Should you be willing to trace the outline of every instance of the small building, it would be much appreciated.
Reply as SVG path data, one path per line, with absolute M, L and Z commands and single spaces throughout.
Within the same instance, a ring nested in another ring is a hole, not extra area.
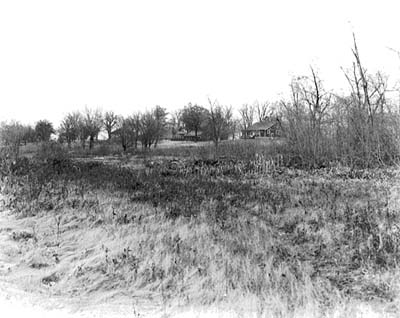
M 186 130 L 182 128 L 179 128 L 178 130 L 173 133 L 171 140 L 174 141 L 180 141 L 184 140 L 184 137 L 186 133 Z
M 260 137 L 281 137 L 282 135 L 282 126 L 280 120 L 277 118 L 273 119 L 269 119 L 259 122 L 256 123 L 244 130 L 242 130 L 242 134 L 241 138 L 246 139 L 252 139 Z
M 201 141 L 202 139 L 202 132 L 200 131 L 197 132 L 197 137 L 194 131 L 188 131 L 184 136 L 184 140 L 187 141 Z
M 197 137 L 194 131 L 188 131 L 182 128 L 180 128 L 173 136 L 171 139 L 171 140 L 176 141 L 201 141 L 202 139 L 202 132 L 200 131 L 197 132 Z

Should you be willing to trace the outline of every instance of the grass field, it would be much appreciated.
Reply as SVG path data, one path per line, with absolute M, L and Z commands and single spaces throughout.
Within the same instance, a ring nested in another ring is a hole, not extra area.
M 270 148 L 254 143 L 245 147 L 242 142 L 221 145 L 220 154 L 225 159 L 210 161 L 212 150 L 207 145 L 162 147 L 145 156 L 141 153 L 124 156 L 109 156 L 107 161 L 91 159 L 77 160 L 55 155 L 46 159 L 24 159 L 11 167 L 9 175 L 3 176 L 2 189 L 4 208 L 11 209 L 19 219 L 17 230 L 10 230 L 9 235 L 19 245 L 19 250 L 10 250 L 9 257 L 20 262 L 6 276 L 9 281 L 19 282 L 26 289 L 62 296 L 87 297 L 100 300 L 116 297 L 132 300 L 137 311 L 150 305 L 162 308 L 208 308 L 218 305 L 239 315 L 253 314 L 259 317 L 315 317 L 348 315 L 357 310 L 359 304 L 369 305 L 377 313 L 396 316 L 399 312 L 399 280 L 398 263 L 400 259 L 399 196 L 399 177 L 396 166 L 371 170 L 354 170 L 339 165 L 317 170 L 303 170 L 269 164 L 259 171 L 254 153 L 275 153 Z M 171 165 L 171 157 L 178 158 L 178 167 Z M 242 169 L 232 169 L 233 165 L 241 165 Z

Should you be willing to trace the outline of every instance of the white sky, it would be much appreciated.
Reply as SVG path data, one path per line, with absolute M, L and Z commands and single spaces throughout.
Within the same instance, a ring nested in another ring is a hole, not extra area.
M 347 85 L 340 67 L 349 67 L 351 63 L 352 31 L 356 34 L 362 60 L 369 70 L 383 70 L 393 81 L 400 78 L 400 58 L 386 47 L 400 49 L 400 11 L 395 1 L 308 1 L 302 0 L 284 1 L 160 0 L 125 1 L 51 0 L 0 0 L 0 120 L 17 119 L 27 124 L 46 118 L 58 125 L 59 121 L 67 112 L 87 107 L 99 107 L 126 115 L 158 104 L 172 110 L 182 107 L 189 102 L 207 105 L 207 97 L 216 98 L 222 103 L 237 107 L 246 102 L 277 99 L 287 92 L 292 76 L 308 74 L 310 63 L 318 70 L 327 88 L 337 90 Z

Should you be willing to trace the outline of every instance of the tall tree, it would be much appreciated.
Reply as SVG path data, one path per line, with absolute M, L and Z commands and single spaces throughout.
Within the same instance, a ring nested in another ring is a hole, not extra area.
M 170 121 L 172 128 L 172 135 L 176 135 L 176 134 L 182 126 L 182 110 L 177 110 L 171 113 L 171 121 Z
M 147 112 L 141 114 L 140 117 L 140 140 L 143 148 L 150 148 L 155 142 L 157 138 L 158 133 L 157 128 L 158 130 L 158 126 L 156 120 L 155 120 L 153 112 L 149 111 L 145 111 Z
M 120 140 L 123 150 L 126 151 L 129 147 L 133 146 L 137 148 L 140 130 L 140 114 L 138 113 L 126 118 L 119 116 L 118 121 L 116 131 L 115 129 L 115 134 Z
M 32 143 L 36 141 L 36 134 L 35 129 L 30 125 L 26 125 L 28 126 L 23 126 L 23 134 L 22 141 L 25 145 L 28 143 Z
M 190 131 L 194 131 L 196 139 L 197 139 L 198 133 L 207 117 L 207 110 L 203 107 L 189 103 L 188 105 L 183 108 L 181 115 L 181 119 L 183 123 L 185 126 L 186 130 Z
M 357 153 L 357 156 L 368 164 L 370 164 L 374 161 L 380 161 L 391 152 L 392 144 L 387 142 L 387 129 L 385 121 L 385 108 L 387 108 L 386 94 L 387 88 L 387 79 L 379 72 L 374 76 L 368 74 L 362 63 L 355 35 L 353 34 L 353 47 L 352 51 L 354 59 L 352 70 L 344 73 L 351 89 L 351 102 L 348 106 L 348 113 L 352 124 L 347 126 L 352 129 L 350 136 L 353 136 L 352 147 Z
M 166 116 L 167 118 L 167 113 L 165 108 L 157 106 L 151 110 L 141 114 L 140 117 L 140 135 L 139 137 L 143 148 L 149 148 L 153 145 L 157 148 L 158 143 L 165 132 L 166 127 L 167 123 Z
M 229 131 L 229 125 L 231 121 L 232 117 L 232 107 L 222 106 L 216 101 L 212 101 L 209 98 L 209 122 L 211 137 L 215 147 L 216 155 L 218 154 L 218 147 L 223 135 Z
M 77 112 L 73 112 L 66 115 L 61 122 L 59 130 L 59 134 L 61 139 L 67 141 L 68 147 L 72 146 L 70 145 L 79 138 L 80 129 L 82 118 L 81 114 Z
M 103 126 L 103 118 L 101 110 L 97 109 L 92 109 L 86 108 L 84 114 L 83 121 L 84 125 L 83 129 L 89 138 L 89 149 L 92 149 L 94 144 L 95 140 L 97 140 L 99 134 Z
M 50 140 L 51 134 L 55 133 L 52 123 L 47 120 L 41 120 L 37 122 L 35 126 L 36 137 L 38 141 L 41 141 L 46 142 Z
M 326 118 L 331 102 L 331 94 L 325 90 L 320 79 L 311 66 L 311 77 L 303 76 L 292 79 L 291 90 L 292 100 L 289 102 L 282 102 L 285 112 L 285 116 L 288 123 L 287 132 L 288 137 L 291 147 L 298 157 L 301 157 L 304 162 L 310 165 L 315 166 L 320 163 L 324 149 L 327 144 L 326 140 L 326 136 L 323 132 L 324 119 Z
M 244 103 L 240 109 L 239 108 L 239 113 L 241 117 L 241 125 L 244 130 L 248 129 L 253 123 L 254 121 L 254 115 L 255 109 L 254 105 L 245 104 Z
M 156 124 L 156 134 L 155 138 L 154 147 L 158 147 L 157 146 L 160 140 L 165 132 L 167 123 L 167 113 L 166 109 L 162 107 L 157 105 L 153 110 L 153 114 Z
M 241 122 L 240 119 L 236 118 L 232 118 L 229 124 L 229 132 L 231 135 L 233 140 L 235 140 L 238 131 L 239 133 L 240 131 Z

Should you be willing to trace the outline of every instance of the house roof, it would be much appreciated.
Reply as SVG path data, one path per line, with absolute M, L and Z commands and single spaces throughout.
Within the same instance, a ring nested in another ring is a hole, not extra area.
M 246 129 L 247 131 L 258 130 L 266 130 L 274 126 L 274 125 L 279 123 L 279 121 L 277 120 L 265 120 L 267 121 L 258 122 L 252 125 Z

